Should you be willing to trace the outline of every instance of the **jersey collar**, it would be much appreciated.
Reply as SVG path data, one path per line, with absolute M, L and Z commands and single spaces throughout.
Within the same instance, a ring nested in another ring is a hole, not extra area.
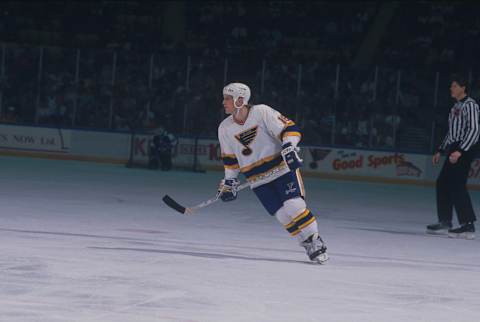
M 232 118 L 235 123 L 242 126 L 245 124 L 248 119 L 250 111 L 250 109 L 247 105 L 247 113 L 246 117 L 244 121 L 240 121 L 236 120 L 234 116 L 232 114 Z

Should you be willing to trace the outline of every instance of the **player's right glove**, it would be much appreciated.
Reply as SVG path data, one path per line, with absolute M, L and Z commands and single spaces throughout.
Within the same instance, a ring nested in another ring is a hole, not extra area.
M 239 181 L 236 177 L 231 179 L 222 179 L 221 181 L 217 192 L 217 196 L 224 202 L 231 201 L 235 200 L 237 197 L 237 189 L 239 185 Z
M 282 149 L 281 154 L 283 159 L 291 171 L 294 171 L 302 166 L 302 164 L 303 160 L 298 156 L 299 149 L 298 147 L 294 147 L 290 142 L 287 142 L 282 145 Z

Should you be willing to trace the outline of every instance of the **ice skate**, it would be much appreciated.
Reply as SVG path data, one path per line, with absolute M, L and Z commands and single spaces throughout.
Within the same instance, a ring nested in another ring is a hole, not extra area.
M 427 226 L 426 232 L 427 234 L 438 235 L 446 235 L 448 232 L 452 227 L 452 225 L 448 223 L 442 222 L 438 222 L 440 223 L 431 224 Z
M 328 255 L 326 252 L 327 249 L 323 241 L 316 232 L 303 242 L 301 244 L 305 249 L 307 254 L 311 261 L 321 264 L 329 259 Z
M 453 229 L 449 229 L 448 232 L 448 237 L 453 238 L 457 238 L 466 239 L 470 240 L 475 239 L 475 228 L 473 223 L 469 223 L 465 224 L 460 226 L 460 227 Z

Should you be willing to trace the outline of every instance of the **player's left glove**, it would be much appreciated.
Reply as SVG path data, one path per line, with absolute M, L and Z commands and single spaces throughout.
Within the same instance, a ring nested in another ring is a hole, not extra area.
M 298 156 L 299 149 L 298 147 L 294 147 L 290 142 L 287 142 L 282 145 L 282 149 L 281 154 L 283 159 L 291 171 L 294 171 L 302 166 L 302 164 L 303 160 Z
M 217 192 L 217 196 L 224 202 L 231 201 L 235 200 L 237 197 L 237 188 L 239 185 L 239 181 L 236 177 L 231 179 L 223 179 L 221 180 L 219 188 Z

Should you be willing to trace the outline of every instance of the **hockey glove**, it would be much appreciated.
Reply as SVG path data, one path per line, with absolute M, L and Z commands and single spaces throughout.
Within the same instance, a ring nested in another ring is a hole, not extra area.
M 303 160 L 298 156 L 299 149 L 298 147 L 294 147 L 290 142 L 287 142 L 282 145 L 282 149 L 281 154 L 283 159 L 291 171 L 294 171 L 302 166 L 302 164 Z
M 221 180 L 219 188 L 217 194 L 222 201 L 226 202 L 235 200 L 237 197 L 237 188 L 239 185 L 239 181 L 236 177 L 232 179 L 223 179 Z

